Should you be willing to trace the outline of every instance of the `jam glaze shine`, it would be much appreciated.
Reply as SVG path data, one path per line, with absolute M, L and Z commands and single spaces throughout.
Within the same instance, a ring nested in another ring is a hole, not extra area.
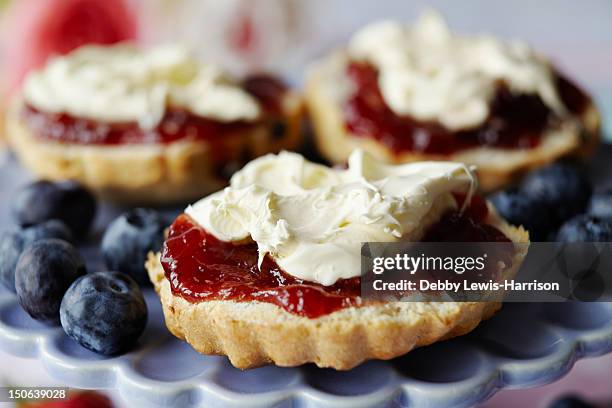
M 550 126 L 558 126 L 560 120 L 544 103 L 538 96 L 513 94 L 503 82 L 497 83 L 497 91 L 490 105 L 490 113 L 484 123 L 477 128 L 458 131 L 450 131 L 437 122 L 426 122 L 417 120 L 409 116 L 401 116 L 392 111 L 386 103 L 378 85 L 378 73 L 375 67 L 367 63 L 354 61 L 347 64 L 346 73 L 353 86 L 354 90 L 343 106 L 343 112 L 346 129 L 355 137 L 370 137 L 380 142 L 396 154 L 407 152 L 447 155 L 466 149 L 483 146 L 505 149 L 527 149 L 536 147 L 540 142 L 542 133 Z M 557 74 L 557 84 L 561 99 L 571 115 L 580 115 L 589 103 L 589 97 L 571 82 Z
M 182 214 L 172 224 L 162 250 L 161 262 L 173 294 L 193 303 L 211 300 L 256 301 L 271 303 L 293 314 L 310 318 L 317 318 L 347 307 L 359 307 L 365 303 L 360 296 L 360 277 L 341 280 L 330 286 L 325 286 L 296 278 L 284 272 L 269 255 L 264 258 L 262 265 L 258 268 L 258 252 L 256 243 L 237 244 L 218 240 L 193 221 L 189 216 Z M 426 234 L 422 241 L 475 242 L 511 242 L 502 232 L 484 222 L 488 215 L 488 211 L 485 200 L 478 196 L 472 199 L 471 203 L 463 213 L 452 211 L 444 215 L 440 221 L 432 226 Z M 466 196 L 455 195 L 457 202 L 462 203 Z
M 137 122 L 113 123 L 106 123 L 90 119 L 75 117 L 69 114 L 44 112 L 26 104 L 21 113 L 23 120 L 35 136 L 39 139 L 73 144 L 96 145 L 145 144 L 161 143 L 166 144 L 185 139 L 206 141 L 222 145 L 225 138 L 249 129 L 258 123 L 245 121 L 223 122 L 194 115 L 183 109 L 168 107 L 158 126 L 149 130 L 142 129 Z M 265 75 L 256 75 L 245 78 L 242 84 L 244 90 L 253 96 L 260 104 L 264 113 L 262 119 L 279 117 L 282 113 L 282 100 L 288 90 L 284 84 L 275 78 Z

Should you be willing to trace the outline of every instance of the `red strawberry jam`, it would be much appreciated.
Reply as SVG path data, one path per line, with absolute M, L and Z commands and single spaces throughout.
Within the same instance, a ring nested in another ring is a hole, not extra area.
M 115 123 L 106 123 L 84 118 L 75 117 L 65 113 L 51 113 L 41 111 L 31 106 L 26 105 L 22 113 L 25 122 L 35 136 L 42 139 L 74 144 L 88 144 L 109 145 L 132 144 L 169 143 L 184 139 L 195 140 L 203 140 L 213 143 L 217 142 L 222 146 L 224 139 L 252 127 L 254 123 L 241 121 L 231 122 L 222 122 L 198 116 L 181 109 L 169 108 L 156 128 L 149 130 L 142 129 L 137 122 Z M 287 91 L 287 87 L 277 79 L 262 74 L 244 79 L 243 88 L 259 101 L 267 115 L 277 115 L 281 113 L 282 98 Z
M 363 302 L 360 296 L 360 277 L 342 280 L 331 286 L 324 286 L 296 278 L 284 272 L 271 257 L 266 256 L 258 269 L 258 252 L 256 243 L 238 244 L 220 241 L 206 231 L 183 213 L 173 222 L 163 248 L 161 261 L 173 293 L 191 302 L 211 300 L 260 301 L 274 304 L 293 314 L 310 318 L 316 318 L 347 307 L 360 306 Z M 498 229 L 482 223 L 488 214 L 486 204 L 483 198 L 475 196 L 465 213 L 451 212 L 431 228 L 424 240 L 428 241 L 471 242 L 511 242 Z M 457 195 L 458 202 L 463 202 L 464 196 Z
M 342 308 L 359 304 L 360 284 L 359 278 L 343 280 L 332 286 L 325 286 L 303 281 L 283 272 L 271 257 L 266 256 L 259 269 L 257 244 L 253 243 L 241 245 L 220 241 L 192 221 L 190 217 L 183 214 L 178 217 L 171 226 L 168 238 L 165 242 L 161 259 L 165 270 L 166 278 L 170 281 L 173 293 L 193 302 L 209 300 L 261 301 L 275 304 L 292 313 L 313 318 L 333 312 Z
M 448 130 L 439 123 L 419 121 L 409 116 L 399 116 L 388 107 L 378 86 L 378 73 L 375 67 L 369 64 L 360 62 L 351 62 L 347 68 L 347 74 L 354 85 L 354 91 L 347 101 L 343 109 L 346 128 L 354 135 L 360 137 L 372 137 L 397 154 L 404 152 L 417 152 L 447 155 L 465 149 L 481 146 L 488 146 L 506 149 L 522 149 L 533 148 L 539 144 L 542 132 L 550 125 L 554 126 L 558 119 L 537 95 L 523 95 L 512 93 L 503 82 L 499 82 L 496 94 L 490 105 L 490 114 L 483 124 L 476 128 L 457 131 Z M 572 114 L 581 114 L 586 107 L 589 99 L 581 90 L 562 76 L 558 76 L 557 81 L 561 98 Z

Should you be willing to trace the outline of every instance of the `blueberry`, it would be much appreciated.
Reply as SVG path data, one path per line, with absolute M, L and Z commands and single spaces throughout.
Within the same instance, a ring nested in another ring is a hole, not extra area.
M 533 200 L 530 196 L 523 194 L 519 189 L 511 189 L 495 194 L 491 199 L 499 214 L 511 224 L 518 226 L 522 225 L 525 229 L 529 230 L 531 241 L 546 241 L 554 223 L 545 204 L 538 200 Z
M 535 200 L 543 202 L 547 207 L 547 212 L 550 212 L 553 221 L 557 227 L 570 218 L 584 212 L 589 202 L 592 192 L 592 188 L 590 183 L 584 174 L 577 168 L 566 163 L 556 163 L 552 165 L 535 171 L 526 177 L 521 186 L 521 191 Z
M 612 188 L 608 188 L 604 190 L 596 193 L 592 197 L 589 205 L 588 212 L 593 215 L 604 218 L 612 218 Z
M 104 234 L 102 241 L 102 254 L 108 268 L 128 274 L 140 284 L 148 284 L 148 280 L 146 270 L 144 265 L 149 251 L 159 251 L 163 242 L 163 233 L 165 226 L 164 218 L 157 212 L 151 209 L 137 208 L 121 215 L 110 224 Z
M 70 231 L 61 221 L 55 220 L 51 220 L 26 229 L 14 228 L 3 232 L 0 236 L 0 280 L 5 287 L 15 293 L 15 269 L 20 255 L 27 246 L 38 240 L 50 238 L 56 238 L 68 241 L 72 241 L 72 236 Z
M 593 408 L 594 406 L 575 396 L 565 396 L 555 401 L 551 404 L 549 408 Z
M 52 219 L 22 230 L 25 242 L 29 244 L 41 239 L 54 238 L 61 239 L 68 242 L 73 242 L 73 236 L 71 230 L 67 227 L 65 223 L 59 220 Z
M 15 272 L 15 285 L 19 302 L 25 311 L 35 319 L 48 323 L 58 323 L 60 303 L 65 292 L 75 279 L 86 273 L 85 264 L 77 250 L 68 242 L 58 239 L 43 239 L 33 243 L 25 249 L 19 258 Z
M 88 349 L 104 355 L 114 355 L 128 350 L 137 340 L 144 330 L 147 319 L 147 308 L 142 294 L 137 283 L 127 275 L 117 272 L 96 272 L 84 276 L 75 281 L 67 291 L 61 304 L 60 313 L 62 326 L 66 334 Z
M 66 181 L 55 183 L 43 180 L 32 183 L 23 187 L 15 194 L 12 204 L 12 211 L 18 222 L 23 226 L 31 226 L 52 219 L 58 219 L 62 221 L 68 226 L 75 236 L 84 236 L 88 232 L 96 212 L 96 202 L 94 196 L 85 188 L 73 181 Z
M 563 224 L 557 235 L 557 241 L 562 242 L 607 242 L 612 241 L 612 219 L 606 219 L 586 214 L 575 216 L 564 224 Z

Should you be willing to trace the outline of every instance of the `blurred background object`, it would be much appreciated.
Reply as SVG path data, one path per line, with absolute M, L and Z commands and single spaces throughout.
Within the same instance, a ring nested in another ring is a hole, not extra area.
M 489 33 L 505 38 L 523 39 L 551 58 L 564 71 L 594 94 L 606 118 L 612 118 L 612 26 L 609 22 L 612 11 L 612 2 L 605 0 L 587 0 L 580 2 L 568 0 L 544 0 L 533 2 L 528 0 L 502 1 L 471 0 L 459 6 L 452 0 L 415 1 L 389 0 L 254 0 L 228 0 L 223 2 L 211 0 L 153 0 L 142 6 L 143 40 L 148 43 L 178 41 L 186 43 L 201 56 L 217 61 L 237 72 L 266 69 L 280 72 L 295 83 L 300 83 L 307 62 L 336 46 L 343 44 L 356 29 L 371 21 L 388 18 L 412 21 L 426 8 L 434 8 L 445 16 L 453 30 L 475 33 Z M 608 138 L 612 133 L 610 119 L 604 122 Z
M 21 81 L 29 70 L 37 68 L 44 64 L 49 56 L 66 53 L 84 44 L 91 43 L 108 44 L 135 39 L 137 32 L 137 21 L 135 11 L 126 0 L 15 0 L 7 4 L 2 21 L 0 38 L 3 86 L 6 92 L 10 93 Z
M 0 6 L 0 129 L 4 130 L 3 113 L 13 91 L 18 88 L 28 71 L 42 66 L 51 55 L 64 54 L 84 44 L 91 43 L 108 44 L 135 39 L 138 31 L 138 20 L 136 14 L 136 1 L 116 0 L 1 0 Z M 0 142 L 4 139 L 0 131 Z
M 146 43 L 180 42 L 188 45 L 190 49 L 202 58 L 215 61 L 238 74 L 262 70 L 288 73 L 297 70 L 303 61 L 304 47 L 313 43 L 311 35 L 310 22 L 317 17 L 312 13 L 311 2 L 295 0 L 266 0 L 262 1 L 242 0 L 227 0 L 223 1 L 207 0 L 151 0 L 152 7 L 144 7 L 143 12 L 142 40 Z
M 413 21 L 424 8 L 435 8 L 445 16 L 453 30 L 476 33 L 487 32 L 501 37 L 524 39 L 548 56 L 567 73 L 594 94 L 606 118 L 612 117 L 612 28 L 608 21 L 612 13 L 612 2 L 605 0 L 587 0 L 580 2 L 568 0 L 542 0 L 535 3 L 528 0 L 502 1 L 471 0 L 459 6 L 451 0 L 416 1 L 386 0 L 227 0 L 223 1 L 207 0 L 2 0 L 4 17 L 1 24 L 0 69 L 4 89 L 10 89 L 17 85 L 27 71 L 42 64 L 49 55 L 66 52 L 85 42 L 108 43 L 133 39 L 149 44 L 179 42 L 186 44 L 201 58 L 212 60 L 236 72 L 268 70 L 279 72 L 298 85 L 308 61 L 345 42 L 353 31 L 370 21 L 386 18 Z M 610 120 L 603 122 L 609 138 L 612 133 Z

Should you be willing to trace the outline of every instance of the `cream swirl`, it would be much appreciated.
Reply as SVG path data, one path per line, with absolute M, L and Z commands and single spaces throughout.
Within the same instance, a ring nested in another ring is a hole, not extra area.
M 168 106 L 185 109 L 193 114 L 224 122 L 256 119 L 261 112 L 257 101 L 217 67 L 196 61 L 185 49 L 177 46 L 163 46 L 144 51 L 128 44 L 112 46 L 84 46 L 65 56 L 53 58 L 41 69 L 28 74 L 24 84 L 23 94 L 25 101 L 36 108 L 49 112 L 67 113 L 75 116 L 107 122 L 138 122 L 141 127 L 147 129 L 155 127 L 161 120 Z
M 422 220 L 435 208 L 440 211 L 453 206 L 452 192 L 472 192 L 475 188 L 475 176 L 464 164 L 449 162 L 422 162 L 395 166 L 383 164 L 358 149 L 350 156 L 348 170 L 336 169 L 306 161 L 300 154 L 286 152 L 261 157 L 249 163 L 232 177 L 230 186 L 188 207 L 185 212 L 210 233 L 224 241 L 238 241 L 252 240 L 257 243 L 260 260 L 268 253 L 284 271 L 298 278 L 331 286 L 338 280 L 360 276 L 360 248 L 362 242 L 390 242 L 402 239 L 418 239 Z
M 565 113 L 555 82 L 555 74 L 549 63 L 525 44 L 517 41 L 503 42 L 490 36 L 460 36 L 452 34 L 440 15 L 431 11 L 422 15 L 412 28 L 391 20 L 369 24 L 354 35 L 349 46 L 349 55 L 354 59 L 365 60 L 376 66 L 379 72 L 379 85 L 384 98 L 391 109 L 399 115 L 409 115 L 422 121 L 437 121 L 449 129 L 456 130 L 475 127 L 481 124 L 489 114 L 490 102 L 494 95 L 499 81 L 505 82 L 512 92 L 524 94 L 537 94 L 550 109 L 559 114 Z

